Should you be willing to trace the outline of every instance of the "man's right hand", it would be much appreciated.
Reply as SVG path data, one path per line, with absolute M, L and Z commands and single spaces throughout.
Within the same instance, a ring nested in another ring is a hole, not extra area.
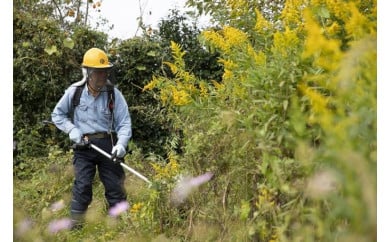
M 76 127 L 72 129 L 69 134 L 69 138 L 75 143 L 80 143 L 82 138 L 82 134 L 80 130 Z
M 72 149 L 77 150 L 85 150 L 90 149 L 90 141 L 89 143 L 88 139 L 84 139 L 79 143 L 74 143 L 71 147 Z

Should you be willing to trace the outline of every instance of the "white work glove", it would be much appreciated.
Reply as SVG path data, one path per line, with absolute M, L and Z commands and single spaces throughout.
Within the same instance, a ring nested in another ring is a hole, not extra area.
M 117 157 L 121 158 L 125 156 L 126 152 L 125 148 L 124 146 L 120 144 L 116 144 L 113 148 L 111 154 L 114 154 L 116 151 L 116 157 Z
M 76 127 L 72 129 L 69 133 L 69 137 L 72 141 L 76 143 L 80 143 L 82 138 L 82 134 L 80 130 Z

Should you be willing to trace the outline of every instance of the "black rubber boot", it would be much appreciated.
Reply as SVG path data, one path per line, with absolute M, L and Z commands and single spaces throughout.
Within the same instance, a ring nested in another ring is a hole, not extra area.
M 85 214 L 83 213 L 72 213 L 71 216 L 72 225 L 71 226 L 71 230 L 78 230 L 82 229 L 85 221 Z

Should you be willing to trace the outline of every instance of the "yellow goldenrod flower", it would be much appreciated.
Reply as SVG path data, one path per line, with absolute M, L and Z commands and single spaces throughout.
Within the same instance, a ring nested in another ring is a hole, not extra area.
M 311 14 L 309 11 L 305 11 L 305 20 L 306 22 L 305 27 L 307 34 L 304 51 L 302 54 L 302 58 L 314 57 L 314 64 L 326 70 L 332 71 L 338 69 L 338 63 L 342 56 L 342 53 L 340 49 L 341 44 L 339 40 L 333 39 L 329 39 L 324 36 L 323 31 L 320 27 L 316 22 Z
M 232 9 L 239 9 L 245 6 L 247 2 L 246 0 L 227 0 L 227 6 L 231 8 Z
M 236 65 L 232 60 L 224 59 L 221 58 L 217 61 L 222 64 L 223 64 L 225 69 L 232 69 L 236 67 L 237 67 L 237 63 Z
M 203 32 L 203 36 L 213 45 L 217 48 L 221 49 L 223 52 L 230 53 L 232 49 L 242 46 L 242 44 L 246 43 L 248 39 L 246 33 L 243 32 L 238 29 L 229 26 L 225 26 L 220 33 L 217 33 L 213 31 L 207 31 Z
M 205 97 L 209 96 L 208 95 L 208 86 L 206 82 L 202 81 L 199 84 L 200 92 L 200 96 Z
M 171 90 L 172 92 L 173 104 L 179 106 L 185 105 L 189 103 L 190 103 L 190 97 L 188 93 L 186 91 L 182 90 L 177 90 L 177 88 L 176 87 L 172 87 Z
M 144 204 L 141 202 L 137 203 L 133 204 L 133 205 L 130 210 L 131 213 L 136 213 L 140 211 Z
M 191 94 L 199 92 L 198 91 L 198 89 L 192 84 L 185 84 L 184 87 L 183 91 L 184 90 L 188 92 L 186 93 L 191 93 Z
M 349 37 L 353 38 L 355 40 L 361 39 L 363 37 L 368 33 L 370 34 L 375 32 L 376 33 L 375 29 L 376 27 L 376 21 L 370 21 L 366 16 L 361 13 L 354 3 L 350 3 L 348 7 L 351 12 L 351 16 L 345 24 L 345 28 L 347 32 Z
M 143 91 L 150 90 L 151 90 L 157 85 L 159 81 L 158 78 L 157 79 L 154 75 L 152 78 L 152 81 L 151 81 L 146 85 L 143 87 Z
M 326 8 L 339 19 L 343 21 L 344 22 L 349 18 L 350 14 L 348 10 L 348 3 L 344 1 L 332 0 L 326 0 L 321 3 L 324 7 L 326 3 Z M 321 6 L 317 3 L 314 7 L 319 6 Z
M 283 32 L 276 32 L 274 35 L 274 40 L 272 49 L 273 53 L 279 54 L 283 57 L 286 57 L 291 53 L 287 50 L 292 49 L 298 45 L 299 44 L 299 40 L 295 32 L 296 31 L 292 31 L 287 27 L 285 31 Z
M 244 99 L 246 97 L 246 93 L 247 93 L 245 88 L 240 85 L 236 84 L 237 85 L 234 85 L 232 93 L 235 97 L 237 97 L 241 99 Z
M 256 15 L 256 23 L 254 29 L 260 33 L 264 33 L 263 32 L 271 27 L 271 25 L 263 16 L 261 12 L 257 9 L 255 9 Z
M 165 64 L 169 67 L 173 74 L 177 74 L 179 70 L 179 67 L 172 63 L 168 62 L 163 62 L 163 64 Z
M 299 26 L 303 24 L 301 13 L 303 8 L 307 5 L 306 4 L 304 0 L 286 0 L 284 7 L 281 14 L 281 18 L 284 22 L 285 26 Z
M 327 33 L 329 37 L 335 37 L 335 35 L 336 35 L 340 32 L 341 28 L 339 24 L 335 21 L 334 20 L 330 26 L 326 28 L 326 33 Z
M 225 40 L 231 49 L 233 47 L 242 45 L 242 44 L 247 42 L 247 34 L 238 29 L 228 26 L 226 26 L 223 30 L 223 34 L 225 38 Z
M 173 41 L 171 41 L 171 48 L 174 59 L 174 63 L 179 69 L 183 69 L 185 67 L 185 63 L 183 58 L 185 54 L 185 51 L 182 51 L 182 50 L 181 46 Z
M 151 163 L 153 170 L 154 168 L 155 174 L 155 179 L 166 180 L 172 179 L 173 178 L 177 175 L 179 174 L 180 168 L 179 164 L 175 158 L 174 157 L 170 157 L 172 158 L 169 158 L 169 162 L 164 164 L 158 163 L 155 162 Z
M 164 89 L 160 91 L 160 98 L 163 105 L 166 105 L 168 102 L 169 98 L 169 94 L 167 89 Z
M 227 44 L 221 35 L 213 31 L 204 31 L 202 34 L 207 41 L 209 42 L 218 49 L 224 50 L 222 51 L 228 50 L 228 46 Z
M 225 87 L 226 86 L 222 83 L 218 83 L 217 81 L 213 80 L 212 81 L 212 82 L 217 90 L 219 91 L 224 89 Z
M 328 100 L 322 95 L 314 90 L 310 88 L 304 84 L 299 84 L 297 88 L 301 91 L 310 99 L 313 110 L 314 111 L 317 113 L 325 113 L 327 110 Z
M 228 6 L 226 6 L 229 10 L 229 14 L 230 14 L 229 18 L 232 19 L 238 18 L 238 17 L 247 15 L 250 10 L 249 7 L 248 1 L 246 0 L 227 0 L 226 5 Z
M 223 81 L 226 82 L 234 78 L 232 77 L 234 76 L 232 71 L 227 69 L 225 69 L 225 71 L 223 75 Z
M 256 52 L 251 45 L 248 44 L 247 47 L 247 52 L 249 56 L 253 59 L 254 59 L 255 63 L 255 64 L 260 65 L 262 66 L 266 64 L 266 56 L 263 51 L 258 51 Z
M 312 89 L 304 84 L 300 84 L 299 86 L 298 84 L 298 89 L 304 93 L 309 99 L 312 107 L 312 112 L 310 115 L 308 120 L 310 124 L 320 123 L 322 127 L 331 127 L 332 125 L 332 115 L 329 109 L 328 110 L 329 98 L 322 95 L 318 92 Z
M 313 6 L 318 6 L 325 5 L 326 4 L 326 0 L 311 0 L 312 7 Z

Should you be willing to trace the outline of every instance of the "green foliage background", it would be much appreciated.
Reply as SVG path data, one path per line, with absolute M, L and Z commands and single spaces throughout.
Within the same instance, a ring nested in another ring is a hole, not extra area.
M 376 21 L 376 1 L 303 1 L 297 0 L 275 1 L 207 1 L 189 0 L 187 4 L 212 15 L 213 28 L 200 30 L 184 21 L 187 17 L 173 11 L 171 17 L 161 22 L 159 31 L 130 39 L 108 41 L 106 35 L 79 24 L 67 25 L 50 17 L 52 12 L 38 7 L 22 11 L 26 7 L 14 2 L 14 136 L 20 143 L 19 163 L 14 169 L 14 236 L 21 241 L 39 240 L 84 241 L 188 241 L 376 241 Z M 84 51 L 92 45 L 106 49 L 117 68 L 118 85 L 128 100 L 133 119 L 134 137 L 130 144 L 134 152 L 125 161 L 155 182 L 151 189 L 131 175 L 125 180 L 131 209 L 115 221 L 106 216 L 102 186 L 96 178 L 94 201 L 89 209 L 86 227 L 77 232 L 48 233 L 47 224 L 54 219 L 68 216 L 68 210 L 50 211 L 50 204 L 62 200 L 68 205 L 72 181 L 71 152 L 67 151 L 66 136 L 42 126 L 40 121 L 48 116 L 65 88 L 80 77 L 77 71 Z M 180 174 L 198 175 L 212 170 L 214 178 L 195 192 L 179 208 L 171 205 L 169 198 Z M 26 220 L 32 223 L 25 231 L 21 229 Z

